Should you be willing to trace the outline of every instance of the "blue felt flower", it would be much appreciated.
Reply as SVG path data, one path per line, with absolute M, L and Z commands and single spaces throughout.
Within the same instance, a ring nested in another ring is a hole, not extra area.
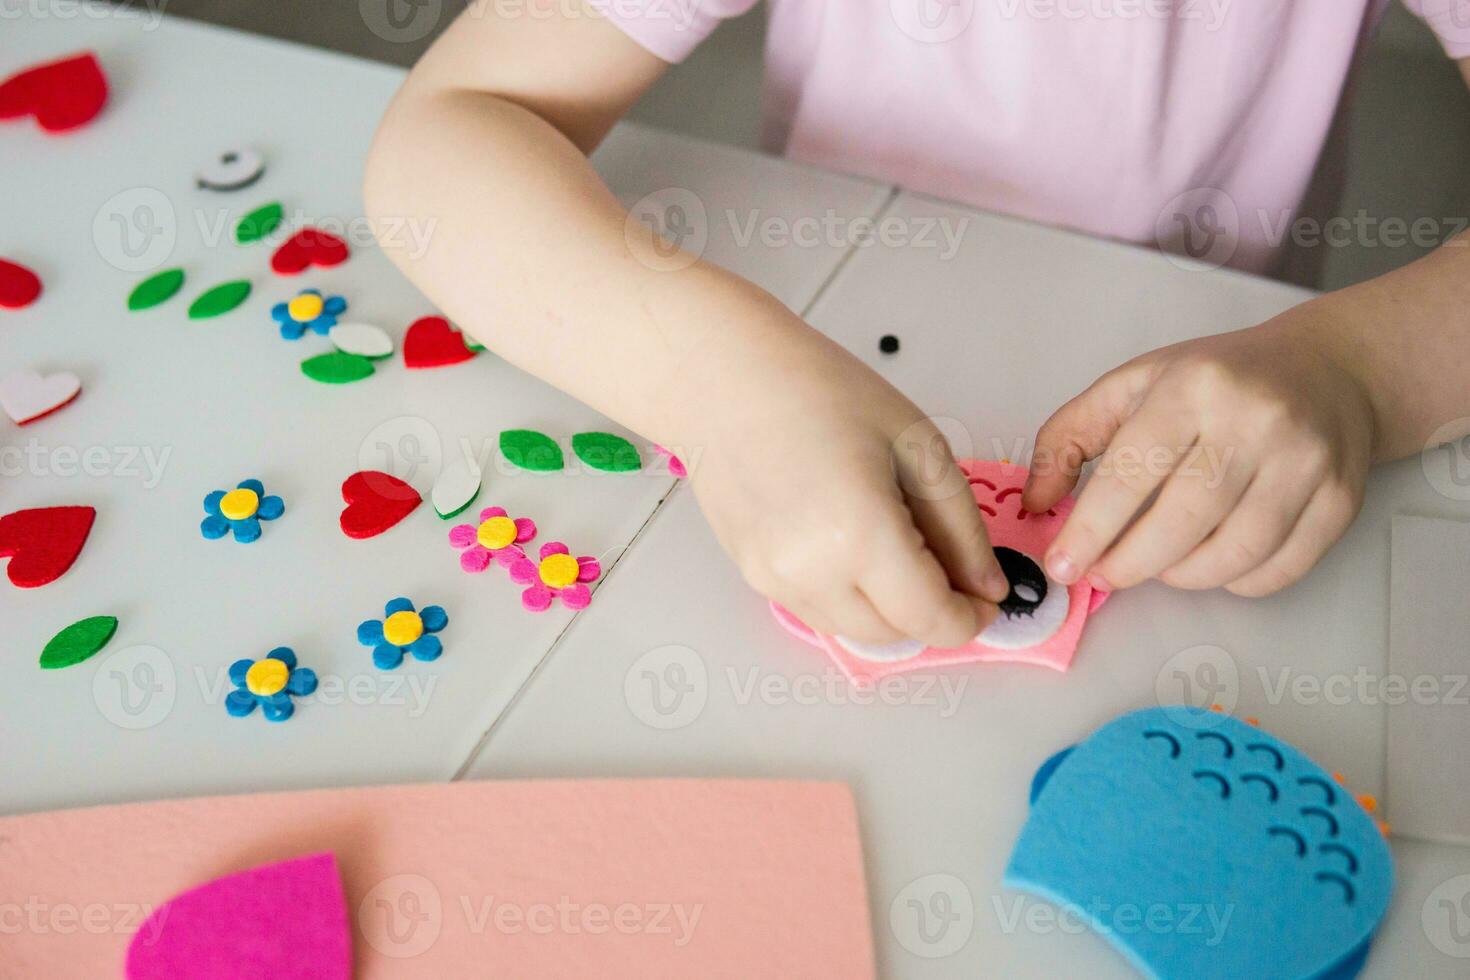
M 239 659 L 229 668 L 229 678 L 236 688 L 225 697 L 228 714 L 235 717 L 249 716 L 259 704 L 267 720 L 275 722 L 287 720 L 294 712 L 292 697 L 304 697 L 316 691 L 318 681 L 314 670 L 297 667 L 297 658 L 290 648 L 278 647 L 259 660 Z
M 309 289 L 300 291 L 291 301 L 276 304 L 271 311 L 272 318 L 280 325 L 281 337 L 291 340 L 299 339 L 309 329 L 319 335 L 326 335 L 337 322 L 337 317 L 347 309 L 347 301 L 341 296 L 324 297 L 320 290 Z
M 421 661 L 434 661 L 444 652 L 439 637 L 431 635 L 442 630 L 449 623 L 445 610 L 439 606 L 428 606 L 418 613 L 410 599 L 398 597 L 385 604 L 385 618 L 368 620 L 359 625 L 357 635 L 360 643 L 373 648 L 374 664 L 381 669 L 393 669 L 400 666 L 406 653 Z
M 201 522 L 201 532 L 206 539 L 218 539 L 233 531 L 236 540 L 242 543 L 251 543 L 261 536 L 261 521 L 275 520 L 284 513 L 284 503 L 279 496 L 265 496 L 263 484 L 259 480 L 249 479 L 239 483 L 236 489 L 228 492 L 217 490 L 209 494 L 204 500 L 204 508 L 208 516 Z

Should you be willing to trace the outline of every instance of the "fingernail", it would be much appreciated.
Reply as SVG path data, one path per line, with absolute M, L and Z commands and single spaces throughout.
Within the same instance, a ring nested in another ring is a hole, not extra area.
M 1088 581 L 1090 585 L 1094 590 L 1104 592 L 1110 592 L 1114 590 L 1112 585 L 1102 576 L 1096 573 L 1093 573 L 1088 576 Z
M 985 597 L 997 602 L 1004 599 L 1010 592 L 1010 583 L 1003 571 L 997 567 L 986 573 L 982 585 L 982 593 Z
M 1064 585 L 1071 585 L 1079 576 L 1079 572 L 1074 562 L 1067 554 L 1059 552 L 1048 557 L 1046 561 L 1048 576 Z

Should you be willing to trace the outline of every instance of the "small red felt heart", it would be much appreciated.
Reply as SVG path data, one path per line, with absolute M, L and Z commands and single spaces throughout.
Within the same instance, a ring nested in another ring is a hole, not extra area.
M 11 582 L 20 588 L 35 588 L 53 581 L 63 575 L 72 565 L 80 553 L 95 520 L 95 509 L 89 506 L 65 506 L 17 511 L 0 518 L 0 558 L 11 558 L 6 571 Z
M 389 474 L 378 471 L 360 471 L 349 477 L 342 485 L 341 493 L 348 506 L 341 512 L 340 525 L 344 533 L 351 538 L 362 539 L 373 537 L 391 528 L 415 509 L 422 501 L 420 494 L 409 484 Z
M 84 125 L 98 114 L 107 100 L 108 85 L 99 63 L 90 51 L 57 61 L 32 67 L 13 75 L 0 84 L 0 120 L 34 116 L 43 130 L 54 133 L 64 132 Z
M 443 317 L 432 316 L 419 319 L 410 326 L 405 336 L 403 347 L 404 362 L 407 368 L 429 368 L 456 364 L 474 357 L 478 352 L 467 348 L 462 333 L 455 329 Z
M 281 275 L 297 275 L 313 265 L 325 268 L 336 266 L 347 260 L 350 253 L 347 244 L 336 236 L 316 228 L 308 227 L 298 231 L 278 248 L 271 258 L 272 270 Z
M 31 270 L 17 263 L 0 258 L 0 307 L 15 309 L 23 308 L 36 300 L 42 290 L 42 283 L 38 276 Z

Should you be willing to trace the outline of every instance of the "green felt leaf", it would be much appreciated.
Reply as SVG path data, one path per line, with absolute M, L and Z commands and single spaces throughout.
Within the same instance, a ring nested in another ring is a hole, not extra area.
M 576 433 L 572 438 L 572 449 L 581 461 L 591 468 L 609 472 L 628 472 L 640 470 L 642 464 L 640 455 L 636 447 L 624 438 L 605 432 Z
M 119 621 L 113 616 L 96 616 L 81 620 L 65 628 L 48 642 L 41 653 L 39 664 L 42 669 L 56 669 L 68 667 L 86 661 L 104 647 L 114 634 Z
M 278 202 L 272 202 L 247 213 L 238 223 L 235 230 L 236 242 L 243 245 L 255 242 L 268 236 L 278 228 L 284 217 L 283 206 Z
M 140 283 L 130 294 L 127 301 L 128 308 L 132 311 L 146 310 L 162 303 L 173 297 L 183 285 L 185 275 L 183 269 L 175 268 L 157 273 Z
M 500 435 L 499 442 L 502 455 L 514 465 L 527 470 L 545 472 L 561 470 L 565 466 L 562 448 L 552 439 L 543 433 L 524 429 L 503 431 Z
M 190 319 L 200 319 L 214 317 L 231 311 L 244 302 L 251 292 L 251 283 L 247 280 L 235 280 L 215 286 L 196 298 L 189 308 L 188 315 Z
M 334 351 L 307 359 L 300 364 L 302 373 L 313 380 L 328 384 L 343 384 L 357 381 L 373 375 L 374 369 L 371 359 L 358 355 Z

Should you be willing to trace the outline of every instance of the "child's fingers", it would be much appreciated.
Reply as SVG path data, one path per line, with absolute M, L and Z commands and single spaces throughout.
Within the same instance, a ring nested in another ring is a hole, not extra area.
M 983 630 L 997 612 L 996 607 L 954 590 L 943 567 L 930 551 L 912 540 L 910 531 L 908 535 L 885 535 L 889 545 L 879 550 L 882 558 L 873 564 L 859 582 L 859 587 L 886 622 L 905 636 L 934 647 L 951 648 L 965 645 Z
M 1053 579 L 1068 586 L 1086 574 L 1121 533 L 1156 488 L 1174 471 L 1183 455 L 1191 449 L 1197 436 L 1196 427 L 1179 412 L 1145 405 L 1119 428 L 1102 461 L 1046 554 L 1046 570 Z
M 907 639 L 902 633 L 895 629 L 879 614 L 865 595 L 854 585 L 849 585 L 825 595 L 799 598 L 791 602 L 779 601 L 805 624 L 818 632 L 853 640 L 864 644 L 883 645 Z
M 1279 550 L 1259 566 L 1225 586 L 1229 592 L 1246 597 L 1260 597 L 1279 591 L 1296 582 L 1310 570 L 1345 532 L 1357 514 L 1361 501 L 1360 496 L 1347 485 L 1333 482 L 1321 486 L 1315 493 Z
M 1106 590 L 1128 588 L 1154 577 L 1189 554 L 1227 519 L 1245 493 L 1251 479 L 1251 469 L 1245 466 L 1229 467 L 1222 473 L 1195 472 L 1186 465 L 1175 470 L 1165 483 L 1157 498 L 1142 515 L 1105 554 L 1088 576 L 1094 584 Z
M 1009 583 L 996 558 L 980 511 L 966 481 L 960 473 L 958 493 L 939 499 L 906 498 L 915 524 L 956 588 L 994 603 L 1002 601 L 1009 592 Z
M 1055 412 L 1038 431 L 1032 468 L 1022 495 L 1022 505 L 1028 512 L 1041 513 L 1052 507 L 1076 487 L 1082 464 L 1102 454 L 1127 416 L 1132 412 L 1148 374 L 1141 364 L 1129 363 L 1103 376 Z
M 1280 549 L 1315 492 L 1318 482 L 1304 480 L 1290 467 L 1276 465 L 1265 467 L 1258 472 L 1238 504 L 1213 533 L 1191 552 L 1160 576 L 1164 582 L 1177 588 L 1197 590 L 1218 588 L 1236 580 L 1259 566 Z

